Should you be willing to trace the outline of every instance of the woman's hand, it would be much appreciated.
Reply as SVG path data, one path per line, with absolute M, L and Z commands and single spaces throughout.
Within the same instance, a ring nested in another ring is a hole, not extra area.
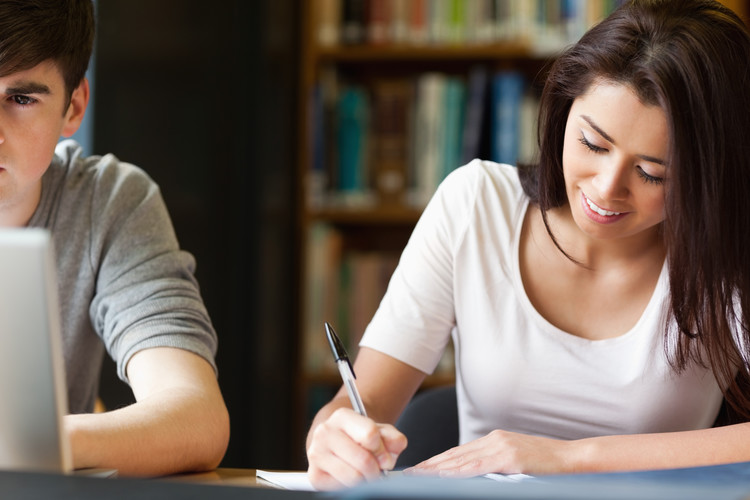
M 464 477 L 477 476 L 489 473 L 500 473 L 507 474 L 522 473 L 534 475 L 566 472 L 571 464 L 564 459 L 574 442 L 556 440 L 499 430 L 495 430 L 483 437 L 460 446 L 455 447 L 406 470 L 406 474 L 438 475 L 448 477 Z
M 329 418 L 322 422 L 314 428 L 307 450 L 307 455 L 309 464 L 308 475 L 313 486 L 321 491 L 354 485 L 364 480 L 378 478 L 383 470 L 389 470 L 394 467 L 397 457 L 406 447 L 407 441 L 405 436 L 390 424 L 379 424 L 368 418 L 360 415 L 348 408 L 339 408 L 331 414 Z

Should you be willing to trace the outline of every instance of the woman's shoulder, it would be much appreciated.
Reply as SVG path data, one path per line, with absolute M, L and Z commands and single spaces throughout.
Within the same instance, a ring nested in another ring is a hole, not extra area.
M 470 162 L 453 170 L 447 178 L 462 177 L 467 179 L 472 178 L 476 180 L 499 181 L 503 181 L 513 183 L 519 185 L 517 167 L 507 164 L 494 162 L 489 160 L 475 159 Z
M 521 206 L 526 199 L 518 175 L 517 167 L 511 165 L 476 159 L 467 164 L 456 169 L 449 174 L 441 185 L 439 189 L 443 191 L 442 196 L 450 199 L 457 203 L 463 198 L 470 206 L 500 209 L 507 212 Z

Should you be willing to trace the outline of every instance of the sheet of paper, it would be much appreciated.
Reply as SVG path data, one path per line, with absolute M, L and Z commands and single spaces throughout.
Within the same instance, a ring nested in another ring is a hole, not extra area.
M 316 491 L 314 487 L 311 485 L 306 472 L 278 472 L 262 470 L 256 470 L 256 477 L 264 480 L 279 487 L 290 490 L 305 491 Z
M 500 482 L 517 482 L 522 481 L 527 479 L 531 479 L 534 477 L 524 474 L 506 474 L 491 473 L 483 475 L 484 477 Z

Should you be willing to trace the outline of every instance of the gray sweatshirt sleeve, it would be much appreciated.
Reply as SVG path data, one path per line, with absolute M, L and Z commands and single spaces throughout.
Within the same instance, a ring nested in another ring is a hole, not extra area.
M 195 261 L 192 255 L 180 249 L 168 212 L 158 187 L 143 170 L 109 155 L 103 157 L 79 158 L 74 154 L 67 161 L 69 172 L 55 204 L 55 236 L 62 283 L 68 283 L 67 290 L 61 289 L 61 293 L 73 293 L 73 302 L 64 305 L 67 311 L 87 311 L 93 329 L 117 364 L 119 377 L 126 381 L 125 369 L 130 358 L 141 349 L 167 346 L 189 350 L 205 358 L 216 369 L 214 358 L 217 347 L 217 339 L 194 276 Z

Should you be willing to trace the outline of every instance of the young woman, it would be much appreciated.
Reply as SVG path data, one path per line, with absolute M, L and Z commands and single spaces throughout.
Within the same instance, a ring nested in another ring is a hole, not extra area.
M 407 442 L 392 425 L 422 381 L 435 367 L 450 337 L 454 341 L 461 445 L 410 469 L 414 473 L 466 476 L 495 472 L 536 474 L 688 466 L 750 460 L 750 423 L 738 423 L 750 414 L 748 359 L 750 336 L 744 311 L 750 310 L 750 140 L 750 36 L 739 17 L 712 0 L 634 0 L 624 5 L 559 57 L 551 68 L 541 100 L 538 165 L 517 168 L 477 160 L 455 171 L 438 189 L 413 233 L 381 305 L 365 333 L 355 367 L 358 385 L 370 419 L 353 413 L 344 390 L 318 413 L 310 430 L 307 446 L 310 479 L 319 489 L 351 485 L 391 467 Z M 737 418 L 731 425 L 714 426 L 724 401 Z

